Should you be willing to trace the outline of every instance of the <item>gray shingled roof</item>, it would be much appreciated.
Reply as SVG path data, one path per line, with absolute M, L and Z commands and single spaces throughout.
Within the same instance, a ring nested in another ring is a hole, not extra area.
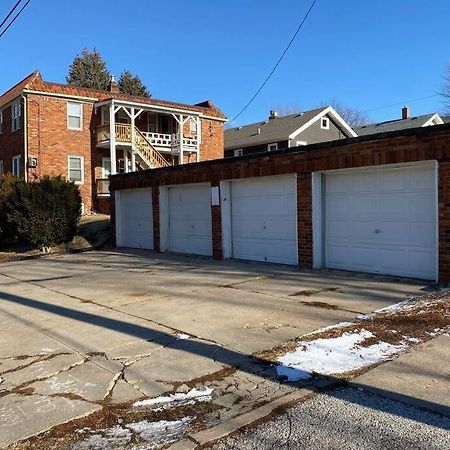
M 360 136 L 368 135 L 378 133 L 401 130 L 405 129 L 421 127 L 432 117 L 433 117 L 435 113 L 431 113 L 429 114 L 413 117 L 406 119 L 400 119 L 383 122 L 374 124 L 370 124 L 359 128 L 355 128 L 355 132 Z
M 450 123 L 450 116 L 441 116 L 441 118 L 444 122 L 445 123 Z
M 258 122 L 240 127 L 236 127 L 225 130 L 224 137 L 225 149 L 230 150 L 255 145 L 277 142 L 284 140 L 288 140 L 288 136 L 306 123 L 327 108 L 323 107 L 314 110 L 306 111 L 305 112 Z

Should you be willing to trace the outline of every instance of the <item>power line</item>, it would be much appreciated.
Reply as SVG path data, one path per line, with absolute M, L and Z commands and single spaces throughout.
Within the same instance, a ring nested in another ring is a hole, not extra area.
M 20 4 L 22 0 L 18 0 L 14 6 L 10 11 L 3 21 L 2 21 L 0 25 L 0 29 L 1 29 L 8 19 L 19 5 Z
M 27 1 L 14 17 L 7 26 L 0 34 L 0 38 L 2 37 L 15 21 L 20 15 L 23 11 L 28 5 L 31 1 L 32 0 L 27 0 Z M 15 7 L 14 8 L 15 10 Z
M 432 95 L 426 96 L 407 100 L 386 105 L 373 108 L 366 110 L 362 111 L 365 113 L 387 108 L 396 106 L 401 105 L 405 105 L 405 104 L 419 101 L 436 97 L 440 95 L 441 94 L 434 94 Z
M 258 89 L 253 96 L 238 114 L 237 113 L 229 123 L 231 123 L 239 117 L 250 105 L 255 99 L 262 90 L 276 70 L 294 41 L 297 35 L 300 31 L 317 1 L 318 0 L 313 0 L 311 5 L 300 24 L 286 47 L 273 68 L 264 81 Z

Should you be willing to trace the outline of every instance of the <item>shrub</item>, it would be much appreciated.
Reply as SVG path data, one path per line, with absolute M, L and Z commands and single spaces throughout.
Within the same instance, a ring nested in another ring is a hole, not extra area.
M 81 199 L 78 187 L 59 176 L 55 177 L 44 176 L 39 182 L 28 183 L 22 182 L 13 183 L 11 191 L 7 196 L 7 219 L 15 229 L 19 238 L 35 247 L 44 248 L 69 241 L 75 236 L 77 224 L 81 213 Z
M 0 241 L 1 243 L 14 241 L 17 236 L 16 228 L 14 224 L 8 219 L 9 208 L 8 207 L 8 201 L 10 196 L 13 191 L 15 186 L 19 183 L 24 183 L 24 180 L 18 177 L 9 174 L 0 177 Z

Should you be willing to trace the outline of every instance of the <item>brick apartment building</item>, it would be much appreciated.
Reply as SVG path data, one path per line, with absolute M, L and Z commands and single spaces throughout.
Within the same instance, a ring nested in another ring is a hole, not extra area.
M 223 157 L 223 125 L 227 118 L 209 101 L 190 105 L 149 98 L 136 97 L 119 93 L 117 83 L 112 79 L 106 91 L 101 91 L 76 87 L 44 81 L 39 72 L 35 71 L 3 94 L 0 98 L 0 176 L 10 172 L 32 182 L 45 174 L 62 175 L 80 186 L 84 212 L 94 211 L 109 212 L 109 175 L 113 174 L 214 159 Z

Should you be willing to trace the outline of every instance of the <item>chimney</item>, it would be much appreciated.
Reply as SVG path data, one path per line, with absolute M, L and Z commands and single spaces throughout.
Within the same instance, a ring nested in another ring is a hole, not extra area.
M 278 112 L 274 110 L 272 110 L 270 111 L 269 120 L 274 119 L 278 117 Z
M 119 93 L 119 88 L 118 84 L 115 80 L 115 77 L 112 75 L 111 74 L 109 83 L 107 87 L 107 90 L 112 93 Z
M 408 106 L 404 106 L 402 109 L 402 119 L 408 119 L 410 114 L 410 111 Z

